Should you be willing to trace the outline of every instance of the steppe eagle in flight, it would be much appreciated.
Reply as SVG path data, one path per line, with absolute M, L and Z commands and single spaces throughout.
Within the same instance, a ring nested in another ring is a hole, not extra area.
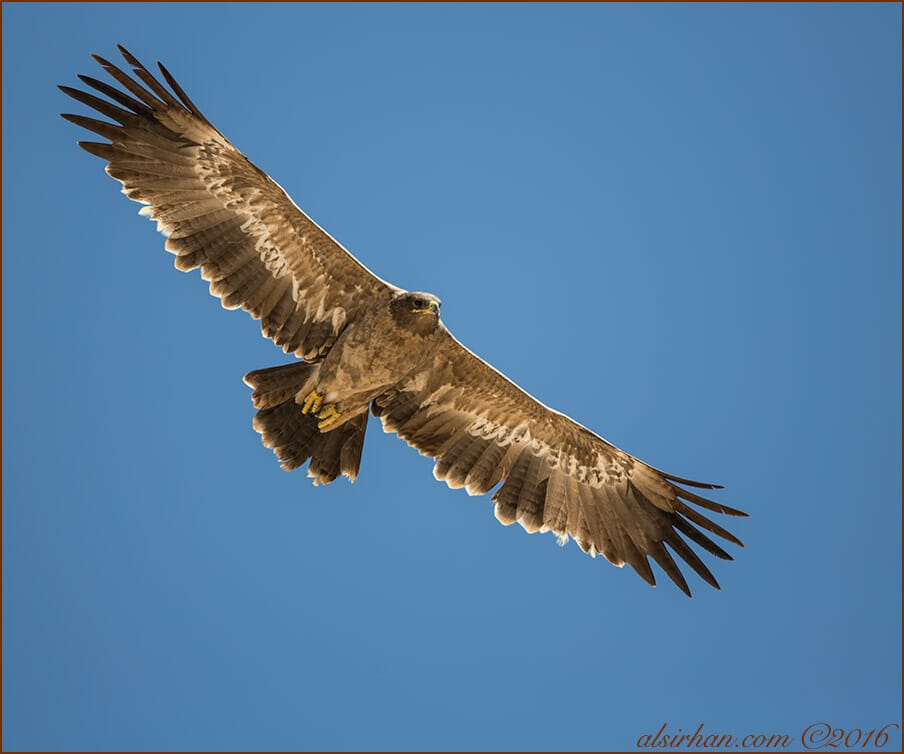
M 542 404 L 460 344 L 443 325 L 437 296 L 399 289 L 374 275 L 298 208 L 280 186 L 247 159 L 204 116 L 162 64 L 157 64 L 169 90 L 125 48 L 118 46 L 133 75 L 97 55 L 93 57 L 122 89 L 83 74 L 80 81 L 109 99 L 63 85 L 62 91 L 110 120 L 67 114 L 62 117 L 103 137 L 109 142 L 78 142 L 84 150 L 107 161 L 106 172 L 123 185 L 123 194 L 145 205 L 140 213 L 155 220 L 180 271 L 198 269 L 225 308 L 242 308 L 260 321 L 263 334 L 301 360 L 246 375 L 257 412 L 253 425 L 287 470 L 307 464 L 315 483 L 329 484 L 341 474 L 353 481 L 359 470 L 368 411 L 420 452 L 435 459 L 434 477 L 477 496 L 501 484 L 492 496 L 496 517 L 505 525 L 518 521 L 528 532 L 554 532 L 563 543 L 570 535 L 585 552 L 602 555 L 614 565 L 630 564 L 649 584 L 656 584 L 648 556 L 689 596 L 689 587 L 670 550 L 715 588 L 718 582 L 684 537 L 718 558 L 732 558 L 701 529 L 740 546 L 736 537 L 691 506 L 734 516 L 746 514 L 705 498 L 685 488 L 717 488 L 662 472 L 625 453 L 566 416 Z

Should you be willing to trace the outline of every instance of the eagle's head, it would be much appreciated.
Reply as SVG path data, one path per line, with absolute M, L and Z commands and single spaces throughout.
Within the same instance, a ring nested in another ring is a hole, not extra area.
M 435 330 L 439 322 L 441 302 L 439 298 L 431 294 L 423 292 L 403 292 L 396 295 L 390 304 L 393 317 L 397 323 L 420 334 L 426 334 Z

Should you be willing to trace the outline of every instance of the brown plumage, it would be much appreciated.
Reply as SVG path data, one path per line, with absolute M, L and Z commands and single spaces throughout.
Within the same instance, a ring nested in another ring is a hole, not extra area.
M 79 143 L 87 151 L 107 161 L 107 170 L 167 237 L 166 245 L 180 270 L 198 269 L 226 308 L 243 308 L 260 321 L 263 334 L 303 361 L 247 374 L 257 412 L 253 425 L 289 471 L 306 463 L 315 483 L 329 483 L 342 474 L 354 481 L 360 466 L 368 410 L 420 452 L 436 459 L 434 475 L 453 488 L 465 488 L 469 494 L 493 493 L 497 517 L 504 525 L 519 522 L 529 532 L 552 531 L 564 542 L 570 535 L 586 553 L 600 553 L 615 565 L 629 564 L 650 584 L 656 583 L 648 560 L 650 556 L 687 595 L 691 593 L 673 554 L 714 587 L 719 584 L 686 539 L 721 559 L 731 557 L 702 530 L 740 546 L 739 540 L 693 507 L 735 516 L 746 515 L 685 489 L 717 487 L 666 474 L 625 453 L 566 416 L 544 406 L 461 345 L 441 323 L 439 300 L 430 294 L 406 292 L 377 278 L 301 211 L 275 182 L 238 152 L 202 114 L 164 67 L 158 64 L 169 91 L 123 47 L 119 48 L 133 75 L 98 56 L 94 58 L 123 89 L 83 75 L 81 81 L 112 101 L 67 86 L 60 89 L 114 122 L 68 114 L 62 116 L 109 141 Z

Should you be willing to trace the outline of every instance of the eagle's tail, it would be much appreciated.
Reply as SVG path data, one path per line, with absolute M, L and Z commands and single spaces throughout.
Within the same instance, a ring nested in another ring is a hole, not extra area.
M 342 474 L 354 482 L 359 469 L 367 420 L 366 412 L 349 420 L 330 432 L 321 433 L 318 429 L 318 419 L 312 414 L 305 415 L 295 400 L 296 394 L 302 390 L 317 368 L 316 364 L 298 362 L 287 365 L 254 371 L 245 376 L 244 381 L 254 389 L 253 402 L 259 410 L 254 419 L 254 427 L 262 436 L 262 444 L 273 449 L 285 470 L 292 470 L 302 465 L 310 458 L 308 474 L 316 484 L 328 484 Z

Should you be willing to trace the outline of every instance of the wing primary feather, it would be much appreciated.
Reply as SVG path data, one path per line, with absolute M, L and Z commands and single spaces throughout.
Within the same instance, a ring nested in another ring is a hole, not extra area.
M 704 498 L 692 492 L 672 486 L 677 495 L 703 508 L 727 515 L 742 517 L 747 517 L 749 514 L 734 508 L 729 507 Z
M 658 561 L 654 552 L 656 546 L 657 520 L 654 512 L 659 511 L 659 516 L 667 516 L 648 501 L 637 487 L 629 481 L 622 494 L 610 489 L 608 500 L 614 513 L 613 520 L 617 523 L 629 564 L 637 570 L 637 566 L 631 558 L 641 557 L 646 568 L 650 568 L 646 556 L 651 555 Z
M 84 74 L 78 74 L 78 78 L 87 85 L 107 96 L 114 101 L 135 112 L 150 116 L 153 110 L 144 103 L 139 101 L 110 85 L 105 82 Z
M 658 542 L 649 549 L 649 555 L 656 561 L 669 577 L 688 597 L 692 596 L 691 592 L 686 580 L 671 555 L 661 542 Z
M 116 45 L 125 60 L 132 66 L 135 73 L 163 102 L 171 106 L 181 108 L 182 106 L 165 87 L 163 87 L 138 59 L 129 52 L 126 48 L 119 44 Z
M 61 117 L 74 124 L 84 128 L 112 141 L 116 139 L 121 132 L 121 127 L 114 124 L 85 116 L 75 114 L 61 113 Z
M 676 533 L 675 533 L 664 542 L 705 581 L 711 586 L 716 589 L 720 589 L 718 582 L 712 573 L 690 546 Z
M 92 55 L 93 59 L 101 65 L 107 74 L 113 78 L 139 99 L 152 109 L 158 107 L 162 103 L 150 92 L 143 87 L 129 75 L 114 64 L 98 55 Z
M 633 542 L 620 524 L 616 524 L 619 531 L 619 536 L 624 546 L 623 552 L 625 561 L 651 586 L 656 586 L 656 579 L 651 567 L 645 554 L 641 552 Z
M 656 471 L 668 480 L 681 484 L 702 489 L 723 489 L 722 485 L 710 483 L 706 483 L 687 479 L 665 473 L 658 469 L 653 469 Z
M 110 144 L 103 142 L 98 142 L 78 141 L 77 145 L 87 152 L 100 158 L 109 160 L 114 152 L 114 147 Z
M 693 523 L 736 545 L 743 547 L 743 542 L 725 529 L 688 506 L 680 500 L 677 500 L 675 504 L 675 510 Z
M 134 124 L 137 116 L 135 114 L 118 107 L 87 92 L 64 85 L 57 87 L 66 94 L 76 100 L 93 108 L 102 114 L 125 126 Z
M 697 544 L 713 555 L 724 560 L 733 560 L 733 558 L 722 548 L 708 537 L 694 527 L 679 515 L 675 514 L 672 521 L 672 526 L 678 531 L 684 534 Z
M 209 122 L 194 102 L 192 101 L 163 64 L 158 60 L 157 65 L 168 84 L 173 90 L 182 102 L 185 107 L 194 115 L 209 124 Z

